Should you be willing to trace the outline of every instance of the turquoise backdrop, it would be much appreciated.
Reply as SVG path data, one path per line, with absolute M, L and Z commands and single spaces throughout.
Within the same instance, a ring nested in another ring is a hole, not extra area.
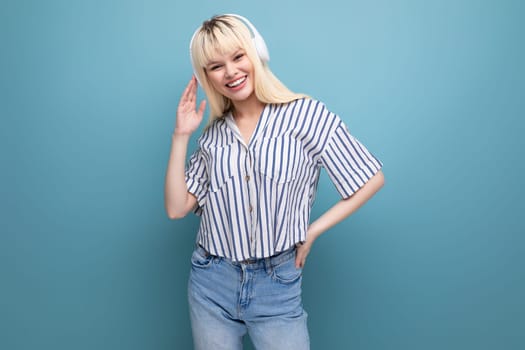
M 0 350 L 191 349 L 191 339 L 186 300 L 186 281 L 198 219 L 192 215 L 178 221 L 169 221 L 163 209 L 163 184 L 178 99 L 191 74 L 187 45 L 195 27 L 213 14 L 235 12 L 249 17 L 265 37 L 272 55 L 271 68 L 289 87 L 322 100 L 346 121 L 351 131 L 383 161 L 386 184 L 383 190 L 355 215 L 317 240 L 306 267 L 304 278 L 304 304 L 309 314 L 312 349 L 408 350 L 523 349 L 525 342 L 525 242 L 523 173 L 525 85 L 525 2 L 518 0 L 375 0 L 205 1 L 131 0 L 59 1 L 3 0 L 0 5 L 0 101 Z M 323 176 L 313 214 L 315 218 L 337 200 L 337 195 L 327 176 Z

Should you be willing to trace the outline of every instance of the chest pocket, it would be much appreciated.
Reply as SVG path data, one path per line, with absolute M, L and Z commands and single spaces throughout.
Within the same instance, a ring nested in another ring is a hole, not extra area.
M 238 146 L 234 141 L 211 146 L 208 151 L 209 153 L 209 164 L 208 164 L 210 184 L 210 190 L 213 192 L 217 192 L 235 176 L 238 174 L 239 164 L 238 165 L 239 153 Z
M 289 135 L 281 135 L 281 136 L 269 138 L 265 137 L 261 138 L 260 146 L 259 171 L 274 182 L 281 183 L 286 183 L 294 180 L 299 175 L 304 162 L 304 156 L 300 142 Z

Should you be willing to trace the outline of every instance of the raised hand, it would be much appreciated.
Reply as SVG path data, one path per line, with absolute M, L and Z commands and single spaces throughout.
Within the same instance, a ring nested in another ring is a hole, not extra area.
M 196 108 L 197 84 L 197 79 L 193 76 L 186 87 L 180 99 L 178 107 L 174 134 L 184 134 L 188 135 L 193 133 L 199 126 L 202 120 L 206 104 L 205 100 L 201 101 L 198 111 Z

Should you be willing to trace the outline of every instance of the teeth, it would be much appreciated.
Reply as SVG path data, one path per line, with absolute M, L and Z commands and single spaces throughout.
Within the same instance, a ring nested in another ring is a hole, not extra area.
M 226 85 L 229 87 L 235 87 L 240 85 L 246 78 L 247 77 L 243 77 L 229 84 Z

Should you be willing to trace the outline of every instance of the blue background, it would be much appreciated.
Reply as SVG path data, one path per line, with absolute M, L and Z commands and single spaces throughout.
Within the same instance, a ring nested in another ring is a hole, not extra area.
M 192 215 L 180 221 L 168 221 L 163 208 L 163 184 L 178 99 L 191 73 L 187 48 L 193 29 L 213 14 L 233 12 L 249 17 L 265 37 L 272 55 L 271 68 L 289 87 L 322 100 L 346 121 L 351 131 L 385 163 L 386 184 L 383 190 L 356 214 L 321 237 L 314 246 L 304 275 L 304 303 L 310 317 L 312 349 L 522 349 L 525 342 L 525 243 L 523 170 L 525 89 L 524 2 L 508 0 L 284 1 L 58 1 L 2 0 L 0 7 L 1 49 L 0 206 L 0 349 L 190 349 L 191 339 L 186 300 L 186 281 L 198 218 Z M 332 185 L 324 174 L 312 217 L 317 217 L 338 199 Z

